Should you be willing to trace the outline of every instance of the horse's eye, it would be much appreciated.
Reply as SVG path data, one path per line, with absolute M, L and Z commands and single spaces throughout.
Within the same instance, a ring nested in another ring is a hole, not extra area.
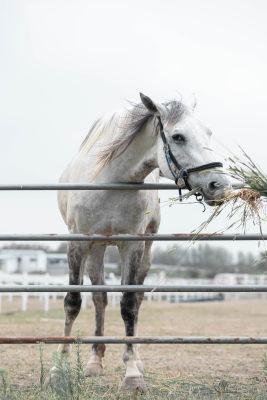
M 174 141 L 178 143 L 185 142 L 185 139 L 183 135 L 179 134 L 174 134 L 172 137 Z

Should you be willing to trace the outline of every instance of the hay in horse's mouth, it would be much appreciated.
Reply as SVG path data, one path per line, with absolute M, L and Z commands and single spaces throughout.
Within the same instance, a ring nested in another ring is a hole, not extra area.
M 222 233 L 232 228 L 242 228 L 245 234 L 248 222 L 252 222 L 257 227 L 262 235 L 262 222 L 266 221 L 265 204 L 267 200 L 267 177 L 249 156 L 243 151 L 244 160 L 236 157 L 228 159 L 230 163 L 226 172 L 222 172 L 235 179 L 241 181 L 238 185 L 239 189 L 226 194 L 224 198 L 219 200 L 214 200 L 215 209 L 214 210 L 207 220 L 206 220 L 197 228 L 193 232 L 195 235 L 194 240 L 203 229 L 207 228 L 211 222 L 217 218 L 223 211 L 227 212 L 225 219 L 229 222 L 227 226 L 218 231 Z M 178 197 L 173 200 L 178 203 Z M 190 191 L 187 196 L 187 197 L 191 195 Z
M 261 210 L 263 208 L 263 204 L 262 202 L 260 193 L 254 190 L 243 188 L 245 189 L 240 189 L 239 191 L 232 193 L 231 193 L 223 199 L 223 202 L 230 202 L 239 199 L 243 201 L 247 204 L 249 213 L 248 216 L 253 218 L 254 214 L 258 214 Z
M 242 150 L 244 158 L 242 160 L 237 157 L 229 158 L 230 164 L 226 172 L 230 177 L 240 181 L 239 190 L 228 193 L 223 200 L 223 202 L 219 202 L 211 216 L 198 228 L 194 231 L 198 234 L 212 222 L 221 212 L 227 208 L 229 211 L 226 217 L 230 224 L 223 230 L 226 231 L 231 228 L 242 228 L 245 234 L 247 223 L 251 222 L 259 228 L 261 235 L 262 233 L 262 223 L 265 219 L 265 208 L 264 204 L 267 199 L 267 177 L 251 158 Z

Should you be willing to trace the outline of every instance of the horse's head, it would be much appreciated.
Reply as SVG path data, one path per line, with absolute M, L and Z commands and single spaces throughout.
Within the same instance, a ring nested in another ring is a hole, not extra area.
M 183 103 L 176 101 L 167 102 L 162 104 L 155 103 L 148 97 L 141 94 L 141 99 L 146 108 L 159 119 L 159 125 L 163 134 L 158 136 L 157 157 L 158 161 L 158 165 L 163 176 L 175 180 L 175 175 L 177 171 L 171 171 L 173 165 L 171 159 L 174 158 L 179 166 L 178 171 L 182 168 L 190 171 L 191 168 L 204 166 L 219 161 L 214 158 L 213 152 L 209 150 L 209 146 L 211 131 L 197 119 L 193 112 L 193 108 L 187 107 Z M 225 197 L 226 193 L 231 189 L 229 182 L 225 175 L 221 173 L 216 169 L 207 167 L 199 171 L 194 171 L 190 172 L 187 179 L 190 188 L 200 188 L 206 202 L 210 205 L 214 205 Z M 166 158 L 166 144 L 164 149 L 164 136 L 170 150 L 171 156 L 169 166 L 167 161 L 169 153 Z

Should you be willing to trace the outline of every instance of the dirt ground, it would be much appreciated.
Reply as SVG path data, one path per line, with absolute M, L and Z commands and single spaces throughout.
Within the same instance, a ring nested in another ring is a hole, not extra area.
M 243 301 L 176 304 L 171 304 L 166 302 L 149 304 L 144 302 L 140 311 L 139 335 L 222 336 L 267 336 L 267 300 L 243 300 Z M 140 352 L 146 371 L 168 377 L 177 377 L 197 381 L 206 381 L 221 380 L 225 377 L 237 378 L 242 382 L 246 382 L 250 379 L 262 379 L 266 373 L 266 367 L 263 354 L 267 354 L 267 345 L 167 345 L 141 345 Z M 11 303 L 4 297 L 0 319 L 0 336 L 32 336 L 37 335 L 56 336 L 61 334 L 64 320 L 63 300 L 51 301 L 51 310 L 46 313 L 42 310 L 42 304 L 35 299 L 29 299 L 29 311 L 24 313 L 20 311 L 20 302 L 17 298 Z M 26 345 L 0 345 L 0 370 L 5 370 L 16 384 L 23 385 L 35 384 L 39 378 L 39 350 L 38 345 Z M 122 359 L 123 345 L 108 345 L 104 362 L 105 379 L 110 380 L 119 376 L 123 377 L 124 369 Z M 91 303 L 86 310 L 82 310 L 75 324 L 73 334 L 79 332 L 79 336 L 92 336 L 94 329 L 94 311 Z M 119 307 L 114 308 L 107 306 L 105 334 L 109 336 L 124 335 L 124 330 Z M 52 365 L 52 354 L 56 349 L 57 345 L 45 345 L 44 350 L 45 366 L 49 369 Z M 90 345 L 82 345 L 82 353 L 84 364 L 88 360 L 90 353 Z

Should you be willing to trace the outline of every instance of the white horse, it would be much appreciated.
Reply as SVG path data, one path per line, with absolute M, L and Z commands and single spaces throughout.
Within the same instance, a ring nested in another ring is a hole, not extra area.
M 133 106 L 129 109 L 110 114 L 96 121 L 82 144 L 78 153 L 66 168 L 60 178 L 61 182 L 105 183 L 132 182 L 156 183 L 159 179 L 159 170 L 161 175 L 174 180 L 174 168 L 163 144 L 162 133 L 166 139 L 173 157 L 182 167 L 187 169 L 205 164 L 203 169 L 215 166 L 212 152 L 207 150 L 211 133 L 193 114 L 193 110 L 178 101 L 170 101 L 162 104 L 154 103 L 148 96 L 141 95 L 142 103 Z M 104 190 L 90 191 L 71 190 L 73 191 L 59 191 L 58 198 L 59 208 L 70 233 L 110 234 L 139 233 L 157 233 L 160 221 L 160 213 L 157 191 L 138 190 L 134 191 L 108 191 Z M 82 284 L 84 272 L 88 273 L 93 285 L 104 285 L 104 256 L 106 248 L 111 242 L 77 242 L 73 241 L 68 243 L 69 281 L 71 285 Z M 143 284 L 151 264 L 151 242 L 122 241 L 116 243 L 121 259 L 121 284 Z M 225 192 L 229 187 L 225 176 L 215 171 L 203 174 L 197 169 L 190 174 L 186 182 L 193 188 L 200 188 L 207 203 L 224 198 Z M 144 390 L 143 374 L 143 367 L 136 346 L 127 343 L 123 357 L 126 368 L 124 387 L 128 390 Z M 143 293 L 123 293 L 121 301 L 121 313 L 125 326 L 126 336 L 137 335 L 138 311 L 143 298 Z M 70 336 L 73 323 L 79 313 L 81 305 L 81 293 L 68 293 L 64 299 L 65 317 L 64 336 Z M 93 293 L 93 300 L 95 307 L 95 336 L 104 336 L 104 317 L 107 300 L 107 293 Z M 102 375 L 102 360 L 105 349 L 105 344 L 93 344 L 92 355 L 86 367 L 86 376 Z M 71 345 L 65 344 L 58 348 L 63 353 L 69 353 Z

